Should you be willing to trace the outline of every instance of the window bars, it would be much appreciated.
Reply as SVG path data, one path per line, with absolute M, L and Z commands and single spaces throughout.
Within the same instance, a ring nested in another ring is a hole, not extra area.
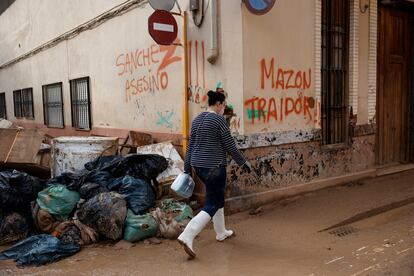
M 3 93 L 0 93 L 0 119 L 7 119 L 7 114 L 6 103 L 6 99 L 4 91 Z
M 89 77 L 77 79 L 70 81 L 71 95 L 72 122 L 72 126 L 77 129 L 86 130 L 91 130 L 91 121 L 90 98 L 90 92 Z
M 64 128 L 64 119 L 63 100 L 62 87 L 62 83 L 52 84 L 43 86 L 43 97 L 44 119 L 44 124 L 49 127 L 58 128 Z
M 322 63 L 321 67 L 322 79 L 322 106 L 321 110 L 322 130 L 322 142 L 324 145 L 335 144 L 347 143 L 347 109 L 348 102 L 347 98 L 348 94 L 348 60 L 349 38 L 349 15 L 350 5 L 349 0 L 322 0 Z
M 21 118 L 34 119 L 33 95 L 33 91 L 32 88 L 25 88 L 27 89 L 17 90 L 13 91 L 14 107 L 14 113 L 16 118 Z

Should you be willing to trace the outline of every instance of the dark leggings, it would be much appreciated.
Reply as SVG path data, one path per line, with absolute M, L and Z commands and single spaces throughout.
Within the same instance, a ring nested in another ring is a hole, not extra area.
M 212 218 L 217 211 L 217 210 L 224 207 L 224 194 L 226 183 L 226 166 L 220 166 L 213 168 L 202 168 L 196 167 L 194 168 L 197 175 L 204 184 L 206 188 L 206 201 L 202 210 L 208 213 Z

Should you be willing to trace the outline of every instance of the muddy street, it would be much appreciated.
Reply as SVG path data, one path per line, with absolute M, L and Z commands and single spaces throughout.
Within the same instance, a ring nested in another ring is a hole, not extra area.
M 412 181 L 414 171 L 407 172 L 349 184 L 311 193 L 264 206 L 256 212 L 246 212 L 233 215 L 227 218 L 227 225 L 237 233 L 236 237 L 222 243 L 216 242 L 211 224 L 195 241 L 195 249 L 199 257 L 192 261 L 187 261 L 185 253 L 176 241 L 162 240 L 161 244 L 154 244 L 149 241 L 132 244 L 124 242 L 116 244 L 102 244 L 86 247 L 79 253 L 67 259 L 43 267 L 19 269 L 10 261 L 0 261 L 1 275 L 190 275 L 382 275 L 413 275 L 412 259 L 414 258 L 414 204 L 409 203 L 413 193 Z M 320 231 L 357 216 L 357 220 L 341 227 L 326 231 Z M 409 202 L 401 207 L 393 203 L 402 201 Z M 371 210 L 381 210 L 376 213 Z

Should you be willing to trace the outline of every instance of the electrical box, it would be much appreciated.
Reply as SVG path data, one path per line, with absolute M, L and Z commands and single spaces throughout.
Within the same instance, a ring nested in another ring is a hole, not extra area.
M 190 0 L 190 10 L 193 11 L 198 11 L 199 9 L 199 0 Z

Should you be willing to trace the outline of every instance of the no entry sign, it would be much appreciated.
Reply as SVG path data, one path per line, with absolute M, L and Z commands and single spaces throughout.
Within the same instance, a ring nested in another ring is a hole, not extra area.
M 177 37 L 178 29 L 177 23 L 174 17 L 170 12 L 162 10 L 157 10 L 148 18 L 148 29 L 150 34 L 154 41 L 161 45 L 170 45 L 174 42 Z

